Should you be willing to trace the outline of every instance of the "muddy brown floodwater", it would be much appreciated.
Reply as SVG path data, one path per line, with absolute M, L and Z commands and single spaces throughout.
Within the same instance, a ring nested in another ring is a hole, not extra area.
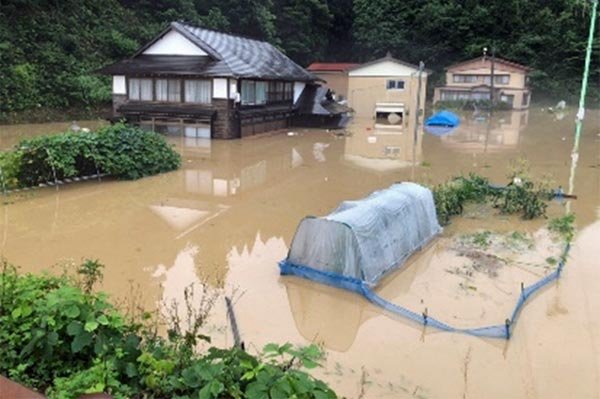
M 558 185 L 568 186 L 575 112 L 570 109 L 563 118 L 534 109 L 523 112 L 498 113 L 491 122 L 473 115 L 464 115 L 463 123 L 452 135 L 437 137 L 421 132 L 413 149 L 412 132 L 376 129 L 363 120 L 349 126 L 350 137 L 339 137 L 330 132 L 298 129 L 298 135 L 281 134 L 234 141 L 209 141 L 187 138 L 169 138 L 183 155 L 183 167 L 178 171 L 133 182 L 100 181 L 39 190 L 25 196 L 13 196 L 0 210 L 0 246 L 2 256 L 26 271 L 37 272 L 86 257 L 99 258 L 106 266 L 102 288 L 118 299 L 130 297 L 137 292 L 143 305 L 151 309 L 182 299 L 184 287 L 204 281 L 221 282 L 226 292 L 238 291 L 235 311 L 242 338 L 250 348 L 260 348 L 268 342 L 322 343 L 329 353 L 324 368 L 316 373 L 348 398 L 598 398 L 600 394 L 600 135 L 599 111 L 588 111 L 574 183 L 578 198 L 569 205 L 577 215 L 578 234 L 561 281 L 546 288 L 525 307 L 509 342 L 479 339 L 468 336 L 425 330 L 418 325 L 384 315 L 359 296 L 298 279 L 279 276 L 277 262 L 284 258 L 298 222 L 303 216 L 328 214 L 341 200 L 358 198 L 400 180 L 435 183 L 459 173 L 475 171 L 504 184 L 511 159 L 528 159 L 533 176 L 551 175 Z M 536 236 L 545 222 L 523 223 L 514 218 L 462 217 L 447 228 L 438 243 L 412 258 L 410 266 L 387 279 L 379 292 L 390 299 L 413 306 L 428 304 L 429 314 L 454 324 L 469 326 L 502 321 L 513 303 L 510 296 L 520 283 L 516 278 L 513 284 L 487 284 L 508 296 L 496 296 L 485 290 L 487 274 L 478 275 L 465 309 L 457 309 L 464 287 L 452 270 L 440 245 L 456 236 L 485 229 L 506 233 L 517 230 Z M 0 146 L 9 147 L 21 136 L 65 129 L 61 124 L 0 126 Z M 233 341 L 221 300 L 207 328 L 218 345 L 230 345 Z M 553 204 L 550 212 L 564 214 L 566 204 Z

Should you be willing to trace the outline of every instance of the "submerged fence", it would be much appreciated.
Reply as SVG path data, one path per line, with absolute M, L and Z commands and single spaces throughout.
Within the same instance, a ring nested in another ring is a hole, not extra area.
M 520 295 L 510 316 L 501 324 L 471 328 L 462 328 L 454 327 L 427 314 L 427 311 L 420 313 L 390 302 L 373 291 L 364 281 L 299 265 L 293 264 L 285 260 L 280 263 L 281 274 L 298 276 L 336 287 L 352 291 L 362 295 L 372 303 L 388 312 L 400 316 L 424 326 L 432 327 L 442 331 L 460 333 L 480 337 L 506 339 L 510 339 L 521 311 L 529 299 L 543 288 L 559 278 L 565 265 L 571 244 L 567 243 L 562 253 L 559 264 L 554 271 L 531 285 L 526 287 L 522 285 Z

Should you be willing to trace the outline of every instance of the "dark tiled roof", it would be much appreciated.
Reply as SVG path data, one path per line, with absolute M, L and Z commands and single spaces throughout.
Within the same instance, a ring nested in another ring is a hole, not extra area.
M 174 69 L 176 73 L 197 74 L 201 76 L 271 79 L 294 81 L 314 81 L 320 79 L 297 64 L 272 45 L 266 42 L 228 34 L 177 22 L 173 22 L 167 30 L 139 50 L 132 58 L 104 68 L 98 71 L 104 73 L 127 73 L 137 66 L 153 69 L 154 67 L 146 64 L 146 60 L 153 61 L 147 58 L 141 64 L 136 64 L 137 59 L 148 56 L 141 53 L 171 29 L 178 32 L 193 42 L 207 53 L 208 57 L 192 57 L 180 56 L 180 58 L 190 58 L 188 65 L 184 65 L 185 61 L 175 61 L 179 65 L 174 65 L 174 56 L 169 60 L 165 58 L 164 62 L 156 66 L 154 73 L 166 73 Z M 166 70 L 161 72 L 160 66 L 164 66 Z
M 214 50 L 222 60 L 214 65 L 215 72 L 220 74 L 229 71 L 232 76 L 240 77 L 310 81 L 318 79 L 294 62 L 269 43 L 265 42 L 215 31 L 176 22 L 171 25 L 178 30 L 185 30 Z

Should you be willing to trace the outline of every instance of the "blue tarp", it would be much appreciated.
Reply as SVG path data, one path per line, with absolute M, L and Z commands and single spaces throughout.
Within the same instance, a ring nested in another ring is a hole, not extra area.
M 428 126 L 454 127 L 458 126 L 460 123 L 460 119 L 457 115 L 452 112 L 444 110 L 432 115 L 426 120 L 425 125 Z
M 425 131 L 428 133 L 439 137 L 447 135 L 451 133 L 457 129 L 455 127 L 439 126 L 425 126 Z

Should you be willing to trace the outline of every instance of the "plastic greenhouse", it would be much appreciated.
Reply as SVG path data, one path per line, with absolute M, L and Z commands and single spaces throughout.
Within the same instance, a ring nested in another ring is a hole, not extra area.
M 308 217 L 302 220 L 294 237 L 287 259 L 280 263 L 281 273 L 297 275 L 331 285 L 361 292 L 363 285 L 374 287 L 386 273 L 402 266 L 412 253 L 420 249 L 442 230 L 437 220 L 433 196 L 429 189 L 413 183 L 400 183 L 393 185 L 387 189 L 375 192 L 361 200 L 343 202 L 335 211 L 324 217 Z

